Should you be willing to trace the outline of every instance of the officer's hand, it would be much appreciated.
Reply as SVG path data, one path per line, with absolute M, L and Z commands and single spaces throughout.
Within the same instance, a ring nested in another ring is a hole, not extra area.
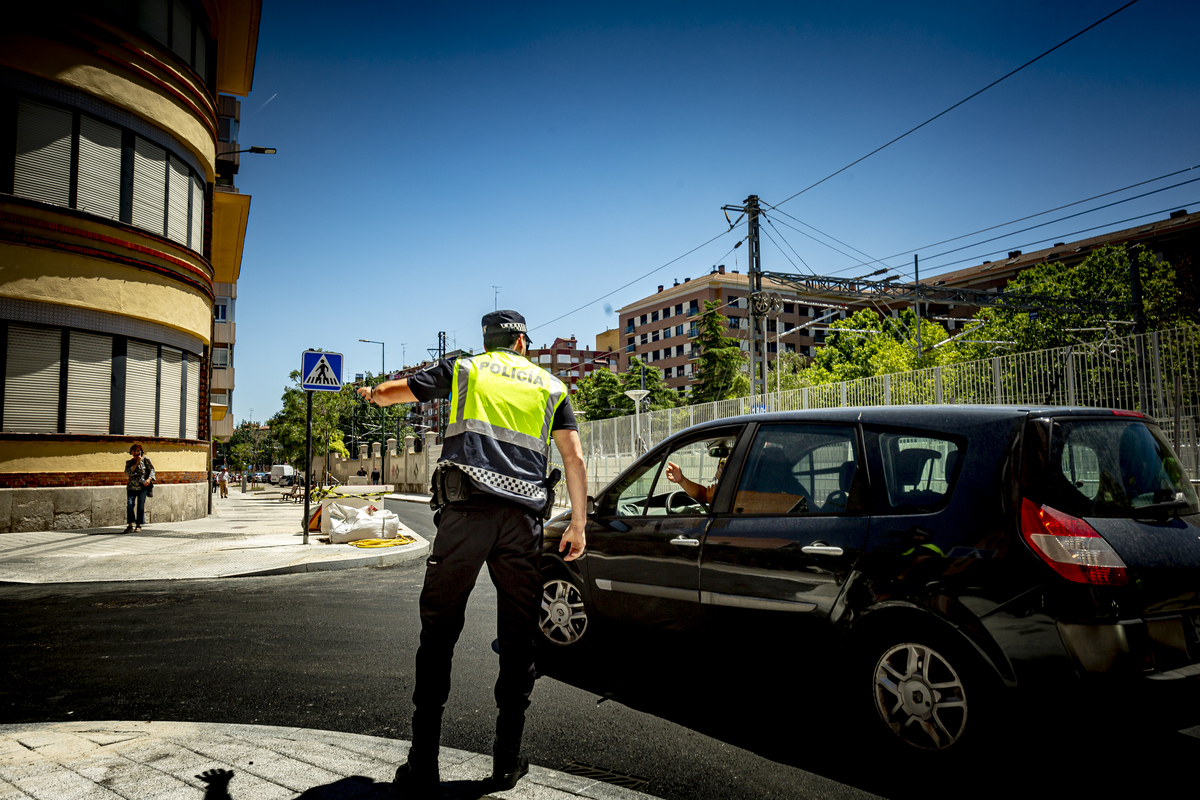
M 578 523 L 572 521 L 560 541 L 558 550 L 560 554 L 569 544 L 570 549 L 568 554 L 564 557 L 564 561 L 572 561 L 583 555 L 586 545 L 586 537 L 584 531 L 584 523 L 581 519 Z
M 371 402 L 371 387 L 360 387 L 356 390 L 360 397 L 369 402 Z

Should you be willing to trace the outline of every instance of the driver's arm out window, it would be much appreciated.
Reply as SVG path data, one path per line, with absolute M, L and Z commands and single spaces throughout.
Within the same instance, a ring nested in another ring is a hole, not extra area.
M 719 439 L 708 438 L 684 444 L 672 451 L 666 460 L 678 466 L 682 476 L 701 487 L 702 498 L 694 498 L 685 491 L 682 485 L 670 481 L 665 468 L 660 472 L 649 506 L 648 515 L 684 514 L 703 514 L 715 493 L 715 487 L 721 476 L 724 461 L 732 446 L 732 437 L 723 437 Z

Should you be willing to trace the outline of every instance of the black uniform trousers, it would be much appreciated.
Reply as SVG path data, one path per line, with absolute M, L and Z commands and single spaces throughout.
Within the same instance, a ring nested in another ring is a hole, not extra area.
M 498 593 L 499 676 L 494 690 L 498 711 L 497 736 L 501 739 L 520 739 L 535 679 L 534 649 L 541 585 L 539 565 L 542 540 L 542 520 L 535 512 L 478 493 L 466 502 L 449 504 L 443 508 L 420 599 L 421 632 L 416 661 L 414 747 L 422 730 L 436 731 L 450 690 L 452 653 L 463 627 L 466 604 L 484 562 Z M 437 746 L 437 741 L 423 743 Z

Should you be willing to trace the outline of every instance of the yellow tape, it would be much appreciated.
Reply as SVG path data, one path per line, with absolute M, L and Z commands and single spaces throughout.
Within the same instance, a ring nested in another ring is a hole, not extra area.
M 354 546 L 364 548 L 375 548 L 395 546 L 415 543 L 415 539 L 404 535 L 401 535 L 394 539 L 366 539 L 349 542 Z

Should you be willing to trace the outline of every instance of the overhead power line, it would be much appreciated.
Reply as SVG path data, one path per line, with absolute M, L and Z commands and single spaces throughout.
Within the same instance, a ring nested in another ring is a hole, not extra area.
M 675 263 L 732 232 L 732 227 L 675 258 L 624 284 L 603 295 L 551 320 L 542 323 L 530 329 L 530 331 L 536 330 L 554 323 L 590 306 L 634 284 Z
M 913 254 L 931 248 L 1029 220 L 1041 216 L 1069 208 L 1172 177 L 1200 168 L 1200 165 L 1195 165 L 1099 194 L 1066 204 L 971 232 L 896 253 L 880 258 L 858 263 L 833 273 L 849 271 L 854 270 L 877 263 L 881 263 L 890 259 Z M 870 257 L 855 248 L 850 247 L 865 256 Z M 779 211 L 787 216 L 792 217 L 787 212 Z M 825 237 L 829 235 L 822 233 Z
M 1021 249 L 1044 243 L 1060 237 L 1067 238 L 1102 229 L 1125 224 L 1149 217 L 1155 217 L 1173 210 L 1180 206 L 1173 205 L 1166 208 L 1140 215 L 1063 234 L 1059 234 L 1054 237 L 1024 243 L 1016 246 Z M 979 254 L 966 258 L 940 265 L 939 269 L 973 261 L 981 257 L 1006 252 L 1001 250 Z M 1200 202 L 1200 200 L 1188 202 L 1182 205 L 1192 206 Z
M 1081 36 L 1137 2 L 1139 0 L 1131 0 L 1129 2 L 1015 69 L 946 109 L 856 160 L 776 204 L 768 207 L 774 209 L 818 186 L 913 133 L 1026 68 Z

